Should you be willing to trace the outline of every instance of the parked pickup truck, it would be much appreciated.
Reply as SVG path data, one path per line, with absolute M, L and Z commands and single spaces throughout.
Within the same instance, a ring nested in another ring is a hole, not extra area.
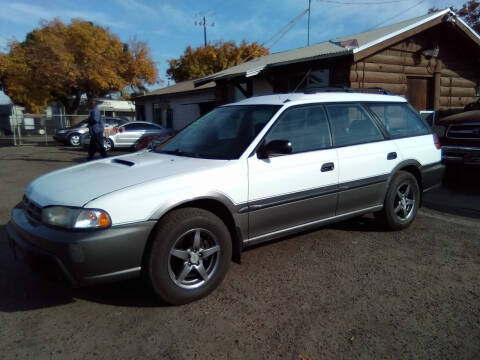
M 445 163 L 457 163 L 472 166 L 480 166 L 480 110 L 472 110 L 442 118 L 438 122 L 439 126 L 444 127 L 445 131 L 441 136 L 440 141 L 442 145 L 442 157 Z

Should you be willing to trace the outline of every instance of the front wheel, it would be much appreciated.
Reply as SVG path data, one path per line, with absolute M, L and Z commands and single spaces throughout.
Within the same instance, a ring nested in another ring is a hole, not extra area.
M 413 174 L 405 171 L 399 171 L 394 177 L 389 187 L 385 198 L 383 210 L 375 214 L 377 219 L 390 230 L 401 230 L 408 227 L 413 222 L 420 204 L 420 190 L 417 180 Z
M 218 286 L 224 277 L 228 269 L 232 252 L 232 247 L 230 233 L 222 220 L 212 213 L 202 209 L 194 208 L 183 208 L 171 212 L 160 222 L 146 261 L 146 274 L 153 290 L 160 299 L 167 303 L 177 305 L 187 303 L 206 296 Z
M 70 145 L 75 147 L 80 146 L 80 138 L 81 140 L 80 134 L 77 133 L 71 134 L 68 139 L 69 146 Z
M 104 148 L 106 152 L 107 152 L 113 149 L 114 145 L 113 146 L 113 142 L 112 140 L 108 138 L 104 138 Z

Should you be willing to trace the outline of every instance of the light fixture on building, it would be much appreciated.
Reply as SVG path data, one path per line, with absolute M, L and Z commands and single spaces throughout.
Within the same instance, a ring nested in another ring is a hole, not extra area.
M 438 44 L 434 44 L 434 47 L 431 49 L 424 50 L 423 49 L 422 54 L 426 59 L 437 58 L 439 54 L 439 46 Z

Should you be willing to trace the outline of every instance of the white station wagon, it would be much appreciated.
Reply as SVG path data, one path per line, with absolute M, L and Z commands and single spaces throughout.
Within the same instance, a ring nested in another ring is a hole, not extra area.
M 39 177 L 27 187 L 23 201 L 12 210 L 12 218 L 7 227 L 10 244 L 17 253 L 54 264 L 72 284 L 81 285 L 129 278 L 143 275 L 161 300 L 174 304 L 186 303 L 205 296 L 217 287 L 226 273 L 231 259 L 239 261 L 243 247 L 368 213 L 374 213 L 382 224 L 392 230 L 401 230 L 411 224 L 421 203 L 422 193 L 440 184 L 444 172 L 439 141 L 429 127 L 401 96 L 344 92 L 326 92 L 313 94 L 296 93 L 256 97 L 219 107 L 194 122 L 165 144 L 155 149 L 104 159 L 59 170 Z

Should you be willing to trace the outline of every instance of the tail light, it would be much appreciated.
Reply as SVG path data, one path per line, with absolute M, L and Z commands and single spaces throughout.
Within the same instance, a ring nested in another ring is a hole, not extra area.
M 435 132 L 433 135 L 434 142 L 434 146 L 435 144 L 436 149 L 441 149 L 441 144 L 438 136 Z

